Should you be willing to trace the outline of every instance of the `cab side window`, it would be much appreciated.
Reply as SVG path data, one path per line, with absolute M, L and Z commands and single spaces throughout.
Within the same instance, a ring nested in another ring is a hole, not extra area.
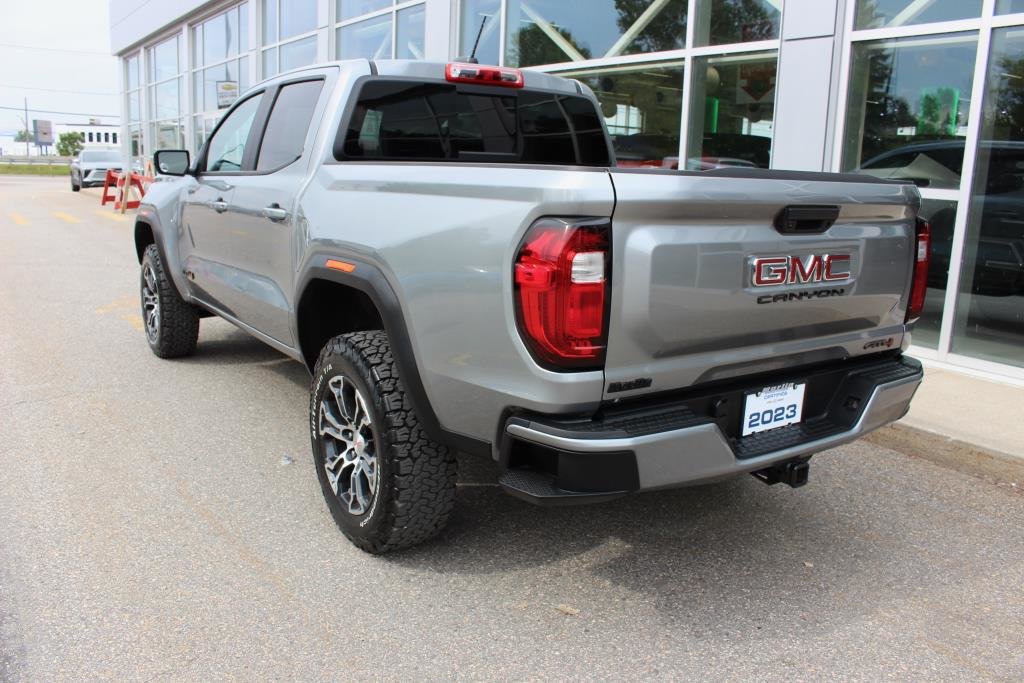
M 263 95 L 260 93 L 247 99 L 230 113 L 210 139 L 207 155 L 206 170 L 210 172 L 225 172 L 242 170 L 243 157 L 245 146 Z
M 282 87 L 278 93 L 268 120 L 260 150 L 257 165 L 257 171 L 271 171 L 290 164 L 301 157 L 312 117 L 323 86 L 323 79 L 289 84 Z

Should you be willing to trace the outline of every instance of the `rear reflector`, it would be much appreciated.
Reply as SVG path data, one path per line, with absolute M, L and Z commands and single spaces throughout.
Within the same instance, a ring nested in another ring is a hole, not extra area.
M 603 366 L 608 326 L 608 309 L 610 225 L 606 219 L 581 221 L 570 219 L 543 218 L 530 227 L 520 247 L 515 264 L 514 277 L 517 319 L 521 336 L 538 363 L 550 369 L 598 369 Z
M 916 227 L 916 240 L 914 254 L 915 258 L 909 302 L 907 307 L 906 322 L 911 323 L 916 322 L 920 317 L 923 310 L 927 289 L 928 272 L 931 254 L 930 223 L 918 217 Z
M 524 88 L 524 77 L 522 71 L 516 69 L 492 66 L 483 66 L 475 64 L 459 63 L 448 63 L 446 67 L 446 79 L 450 82 L 470 83 L 515 88 Z

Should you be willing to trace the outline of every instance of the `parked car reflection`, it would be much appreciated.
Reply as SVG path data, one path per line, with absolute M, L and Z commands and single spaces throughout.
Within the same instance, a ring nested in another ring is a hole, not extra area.
M 1024 332 L 1024 142 L 984 141 L 979 145 L 977 177 L 969 214 L 960 288 L 962 292 L 970 295 L 970 301 L 961 301 L 975 330 Z M 866 161 L 857 171 L 878 177 L 911 181 L 922 187 L 956 189 L 960 186 L 965 142 L 959 139 L 915 143 L 887 151 Z M 952 203 L 938 202 L 942 207 L 929 216 L 927 200 L 923 212 L 932 225 L 932 262 L 929 274 L 929 285 L 941 300 L 952 258 L 952 248 L 956 210 Z

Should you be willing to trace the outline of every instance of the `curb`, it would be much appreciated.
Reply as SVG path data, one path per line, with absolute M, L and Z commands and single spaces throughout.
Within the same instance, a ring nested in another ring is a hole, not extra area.
M 929 461 L 944 467 L 968 474 L 1009 484 L 1019 489 L 1024 489 L 1024 458 L 997 452 L 972 444 L 902 424 L 892 424 L 862 437 L 865 441 L 894 450 L 909 456 Z

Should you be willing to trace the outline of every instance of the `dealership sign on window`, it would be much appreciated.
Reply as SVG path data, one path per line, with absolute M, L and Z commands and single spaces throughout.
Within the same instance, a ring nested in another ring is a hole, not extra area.
M 225 108 L 231 105 L 237 99 L 239 92 L 239 86 L 238 81 L 226 80 L 224 81 L 216 81 L 216 90 L 217 104 L 218 108 Z

